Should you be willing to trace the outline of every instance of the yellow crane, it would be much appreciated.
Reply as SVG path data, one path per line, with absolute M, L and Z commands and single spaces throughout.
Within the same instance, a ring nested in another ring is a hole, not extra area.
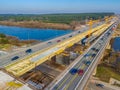
M 93 20 L 91 18 L 87 24 L 89 25 L 89 35 L 88 33 L 87 37 L 91 36 L 92 32 L 91 34 L 92 31 L 91 31 L 93 24 Z
M 90 30 L 77 35 L 74 35 L 76 36 L 70 38 L 55 45 L 48 48 L 46 48 L 37 52 L 34 53 L 22 59 L 12 63 L 6 66 L 5 65 L 5 69 L 9 72 L 10 72 L 16 76 L 20 76 L 22 75 L 28 71 L 32 69 L 46 61 L 52 57 L 62 52 L 67 48 L 83 39 L 84 37 L 90 34 L 90 32 L 92 33 L 99 30 L 101 31 L 101 28 L 106 27 L 104 26 L 108 27 L 114 23 L 112 21 L 112 23 L 105 25 L 107 24 L 104 24 Z
M 105 16 L 105 18 L 104 18 L 106 23 L 108 24 L 110 19 L 110 17 L 109 16 Z

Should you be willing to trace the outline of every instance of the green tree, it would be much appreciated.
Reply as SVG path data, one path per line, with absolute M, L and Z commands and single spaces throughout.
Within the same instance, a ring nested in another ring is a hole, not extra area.
M 6 37 L 5 34 L 0 33 L 0 38 L 5 38 Z
M 0 44 L 8 44 L 9 42 L 10 41 L 6 38 L 2 38 L 1 40 L 0 38 Z

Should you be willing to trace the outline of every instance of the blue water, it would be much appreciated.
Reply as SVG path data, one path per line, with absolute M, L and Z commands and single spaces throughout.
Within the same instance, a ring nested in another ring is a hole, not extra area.
M 114 40 L 112 48 L 115 50 L 113 51 L 120 51 L 120 37 L 116 37 Z
M 69 33 L 73 31 L 71 30 L 62 30 L 48 29 L 44 29 L 30 28 L 15 27 L 13 26 L 1 26 L 0 24 L 0 33 L 4 33 L 4 34 L 18 37 L 20 40 L 26 40 L 31 39 L 44 41 L 50 39 L 63 35 Z

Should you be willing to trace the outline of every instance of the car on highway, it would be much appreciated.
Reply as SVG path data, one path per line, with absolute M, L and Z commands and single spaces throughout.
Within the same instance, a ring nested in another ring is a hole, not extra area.
M 86 60 L 85 65 L 89 66 L 91 63 L 91 61 L 87 61 Z
M 13 61 L 19 58 L 19 56 L 15 56 L 10 60 Z
M 60 42 L 62 40 L 57 40 L 57 42 Z
M 33 52 L 32 51 L 32 49 L 28 49 L 24 52 L 29 53 Z
M 52 43 L 53 42 L 49 41 L 48 44 Z
M 68 36 L 71 37 L 72 37 L 72 35 Z
M 100 39 L 103 40 L 103 38 Z
M 73 75 L 77 73 L 78 71 L 78 69 L 74 68 L 73 68 L 68 72 L 71 73 Z
M 104 88 L 103 87 L 104 85 L 99 83 L 95 85 L 98 87 Z
M 93 47 L 94 48 L 91 48 L 93 51 L 97 49 Z
M 102 45 L 102 43 L 100 42 L 97 44 Z
M 78 75 L 83 75 L 84 71 L 81 69 L 78 70 Z
M 100 49 L 96 49 L 95 52 L 98 52 L 99 50 Z
M 112 33 L 108 32 L 107 35 L 108 36 Z
M 89 57 L 91 55 L 89 54 L 85 54 L 84 57 Z
M 81 33 L 81 31 L 78 31 L 78 33 Z
M 94 57 L 97 55 L 95 54 L 90 55 L 93 57 Z
M 65 38 L 66 37 L 62 38 L 64 41 Z

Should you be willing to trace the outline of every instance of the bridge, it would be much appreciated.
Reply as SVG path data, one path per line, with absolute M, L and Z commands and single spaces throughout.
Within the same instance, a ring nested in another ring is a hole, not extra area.
M 12 58 L 16 56 L 19 56 L 19 59 L 16 60 L 18 60 L 22 59 L 24 57 L 28 56 L 28 55 L 25 51 L 29 49 L 32 49 L 32 53 L 34 53 L 43 49 L 51 46 L 57 44 L 57 40 L 59 40 L 63 41 L 69 38 L 70 35 L 74 35 L 82 33 L 88 30 L 89 28 L 87 24 L 86 26 L 80 29 L 81 30 L 74 31 L 70 33 L 56 38 L 43 42 L 39 44 L 35 45 L 22 49 L 18 50 L 20 51 L 15 51 L 5 56 L 1 56 L 0 59 L 0 66 L 2 67 L 13 62 L 14 61 L 11 61 Z M 104 22 L 100 22 L 96 24 L 94 24 L 92 28 L 102 25 Z M 49 43 L 50 42 L 52 43 Z
M 68 38 L 68 39 L 58 43 L 58 44 L 50 46 L 49 47 L 34 53 L 20 60 L 8 65 L 5 67 L 8 72 L 10 72 L 15 75 L 18 76 L 22 75 L 28 71 L 43 63 L 44 62 L 54 56 L 61 53 L 62 52 L 67 48 L 72 46 L 74 44 L 78 42 L 83 38 L 89 34 L 90 32 L 92 33 L 94 32 L 93 36 L 94 35 L 96 35 L 96 32 L 100 34 L 100 32 L 102 33 L 104 31 L 110 26 L 114 23 L 112 22 L 109 24 L 104 24 L 95 28 L 84 32 L 79 34 L 77 34 L 74 36 L 70 38 Z
M 115 30 L 117 23 L 115 23 L 111 25 L 98 39 L 94 44 L 90 46 L 88 50 L 87 51 L 86 50 L 84 54 L 79 56 L 71 66 L 70 66 L 59 76 L 45 89 L 48 90 L 84 90 L 85 87 L 92 73 L 99 62 L 99 60 L 100 60 L 103 53 L 107 45 L 108 45 L 114 30 L 113 30 L 113 26 Z M 71 68 L 72 70 L 73 68 L 79 70 L 83 70 L 83 72 L 84 70 L 83 75 L 79 75 L 79 74 L 72 75 L 70 72 Z M 88 65 L 86 65 L 85 62 L 88 61 L 91 63 Z M 99 51 L 95 51 L 93 48 L 97 49 Z M 88 56 L 86 58 L 86 54 L 90 56 Z
M 113 32 L 113 26 L 115 29 L 117 24 L 116 22 L 118 21 L 112 20 L 110 21 L 112 22 L 100 24 L 99 26 L 95 26 L 93 29 L 87 30 L 88 29 L 87 27 L 79 31 L 73 32 L 67 35 L 62 36 L 52 40 L 53 43 L 47 43 L 52 41 L 50 40 L 39 45 L 34 46 L 30 47 L 35 49 L 34 50 L 32 54 L 25 55 L 27 54 L 22 52 L 24 52 L 30 48 L 24 49 L 18 52 L 17 51 L 17 55 L 21 56 L 21 58 L 20 59 L 9 64 L 7 64 L 11 61 L 10 57 L 14 55 L 15 57 L 16 53 L 9 55 L 7 57 L 3 57 L 1 58 L 1 62 L 4 61 L 4 68 L 9 72 L 16 76 L 20 76 L 32 69 L 46 61 L 54 56 L 59 54 L 65 50 L 66 48 L 70 47 L 76 43 L 81 41 L 82 39 L 88 35 L 90 35 L 88 39 L 88 41 L 95 39 L 97 38 L 95 37 L 99 37 L 95 42 L 95 43 L 91 45 L 87 51 L 82 55 L 79 56 L 75 61 L 75 63 L 71 64 L 73 66 L 69 66 L 69 69 L 65 69 L 67 70 L 61 74 L 63 76 L 59 76 L 61 77 L 55 79 L 46 89 L 47 90 L 78 90 L 79 87 L 79 90 L 83 90 L 87 81 L 98 62 L 101 54 L 104 50 L 106 46 L 110 39 Z M 77 75 L 79 74 L 71 75 L 69 72 L 71 68 L 82 69 L 84 72 L 85 73 L 81 76 Z M 90 65 L 85 65 L 85 63 L 83 63 L 87 61 L 90 61 Z M 54 41 L 63 39 L 64 37 L 65 39 L 60 42 L 54 42 Z M 85 57 L 85 54 L 91 55 L 89 57 Z M 94 48 L 98 50 L 99 51 L 95 51 L 91 48 Z M 68 37 L 71 35 L 72 35 L 72 37 Z M 66 36 L 67 38 L 65 38 Z M 39 47 L 41 48 L 38 48 Z M 5 59 L 7 60 L 4 60 Z

